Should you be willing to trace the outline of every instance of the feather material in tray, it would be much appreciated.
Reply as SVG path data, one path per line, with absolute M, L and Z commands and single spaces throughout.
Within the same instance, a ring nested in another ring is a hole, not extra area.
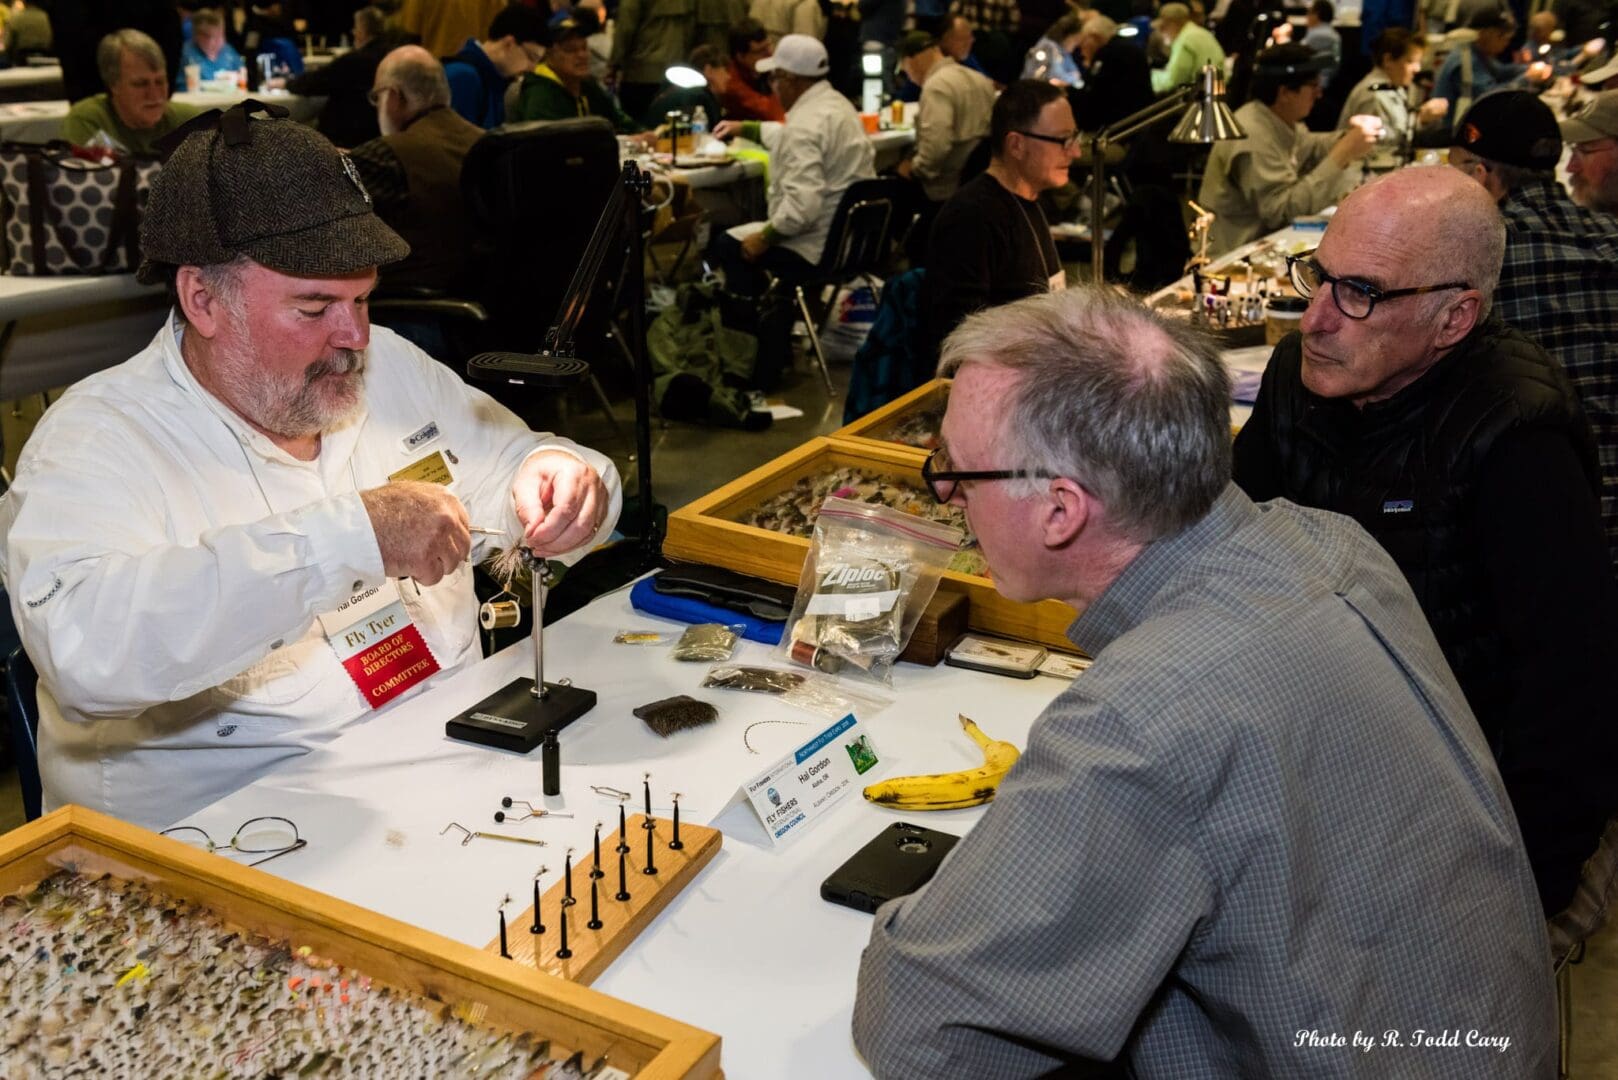
M 458 1076 L 533 1078 L 559 1063 L 546 1039 L 476 1025 L 469 1011 L 399 992 L 311 952 L 230 926 L 211 911 L 142 883 L 62 871 L 25 893 L 0 898 L 0 1070 L 6 1077 L 65 1076 L 353 1077 Z

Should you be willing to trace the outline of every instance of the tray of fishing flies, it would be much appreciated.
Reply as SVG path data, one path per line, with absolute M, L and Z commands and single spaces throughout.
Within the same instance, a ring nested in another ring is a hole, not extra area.
M 72 805 L 0 837 L 0 1059 L 5 1077 L 230 1076 L 338 1077 L 467 1076 L 557 1079 L 719 1077 L 719 1037 L 296 885 L 228 859 Z
M 798 584 L 821 507 L 829 496 L 888 508 L 961 530 L 964 538 L 940 579 L 939 591 L 964 594 L 968 601 L 967 624 L 973 628 L 1069 650 L 1073 646 L 1064 638 L 1073 610 L 1053 600 L 1035 604 L 1014 603 L 1000 596 L 990 579 L 988 567 L 961 507 L 937 503 L 920 476 L 928 451 L 918 447 L 836 436 L 816 438 L 671 513 L 663 551 L 671 559 L 715 565 L 787 584 Z
M 937 447 L 943 416 L 947 406 L 950 383 L 949 379 L 934 379 L 833 432 L 832 437 L 845 440 L 854 439 L 905 446 L 929 451 Z

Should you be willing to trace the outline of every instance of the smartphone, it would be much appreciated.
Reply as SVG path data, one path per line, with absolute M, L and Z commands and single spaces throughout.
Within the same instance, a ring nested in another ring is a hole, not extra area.
M 820 891 L 823 899 L 870 914 L 888 900 L 914 892 L 930 879 L 943 859 L 959 840 L 956 836 L 904 823 L 894 823 L 886 828 L 850 858 L 822 883 Z

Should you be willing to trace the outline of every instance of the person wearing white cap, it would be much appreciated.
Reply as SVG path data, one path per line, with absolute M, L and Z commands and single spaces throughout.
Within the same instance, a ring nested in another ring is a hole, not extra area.
M 873 149 L 854 107 L 826 81 L 830 63 L 823 43 L 805 35 L 789 34 L 782 38 L 773 55 L 757 62 L 757 70 L 772 74 L 775 90 L 786 112 L 786 123 L 725 121 L 715 128 L 716 137 L 727 139 L 739 134 L 762 143 L 771 154 L 767 221 L 740 225 L 716 241 L 716 254 L 726 269 L 727 287 L 734 292 L 756 297 L 764 286 L 754 267 L 790 280 L 803 278 L 819 262 L 831 222 L 843 194 L 854 182 L 875 177 Z
M 1618 90 L 1609 90 L 1597 94 L 1569 118 L 1560 123 L 1562 140 L 1569 145 L 1568 180 L 1574 201 L 1588 209 L 1609 214 L 1618 213 Z
M 1597 67 L 1578 76 L 1579 81 L 1586 88 L 1593 91 L 1618 90 L 1618 56 Z

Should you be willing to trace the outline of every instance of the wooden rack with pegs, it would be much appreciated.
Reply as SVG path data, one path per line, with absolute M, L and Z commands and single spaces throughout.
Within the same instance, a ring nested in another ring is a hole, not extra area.
M 568 914 L 568 959 L 558 959 L 560 912 L 566 892 L 566 880 L 557 880 L 541 897 L 544 933 L 536 936 L 528 931 L 535 922 L 532 904 L 510 922 L 507 949 L 512 961 L 587 986 L 607 968 L 721 849 L 721 831 L 680 821 L 681 849 L 671 849 L 672 820 L 655 817 L 650 819 L 657 874 L 645 875 L 644 827 L 649 820 L 639 813 L 628 819 L 625 836 L 632 838 L 626 861 L 627 902 L 613 898 L 618 886 L 616 849 L 604 848 L 602 868 L 605 876 L 598 881 L 601 930 L 588 929 L 589 861 L 575 864 L 574 904 Z M 501 943 L 496 937 L 484 949 L 498 957 Z

